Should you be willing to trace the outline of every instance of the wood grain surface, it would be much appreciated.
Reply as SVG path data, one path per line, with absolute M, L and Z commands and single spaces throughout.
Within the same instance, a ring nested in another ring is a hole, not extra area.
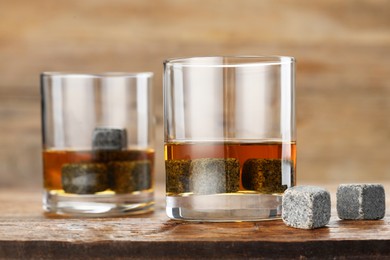
M 332 216 L 329 224 L 323 228 L 312 230 L 297 229 L 285 226 L 281 220 L 256 222 L 210 223 L 194 223 L 169 220 L 165 214 L 162 187 L 158 186 L 156 197 L 155 213 L 123 218 L 75 218 L 45 217 L 42 212 L 39 190 L 21 190 L 9 189 L 0 191 L 0 202 L 2 206 L 2 213 L 0 217 L 0 258 L 37 259 L 65 259 L 146 258 L 179 259 L 188 258 L 234 259 L 241 258 L 272 259 L 304 259 L 308 258 L 321 259 L 374 259 L 390 257 L 390 214 L 382 220 L 374 221 L 345 221 L 338 219 L 334 204 L 332 210 Z M 334 196 L 335 184 L 327 187 Z M 389 188 L 390 183 L 386 183 L 384 187 Z
M 390 3 L 385 0 L 368 1 L 304 0 L 293 1 L 213 0 L 164 1 L 122 0 L 51 1 L 47 0 L 0 1 L 0 187 L 41 187 L 41 155 L 39 73 L 43 71 L 65 71 L 88 72 L 117 71 L 151 71 L 156 74 L 154 78 L 157 125 L 156 133 L 157 167 L 157 180 L 164 181 L 162 110 L 162 60 L 171 57 L 217 55 L 289 55 L 297 58 L 297 82 L 296 93 L 298 145 L 298 180 L 320 181 L 335 180 L 340 182 L 375 181 L 390 179 L 390 161 L 388 157 L 390 149 Z

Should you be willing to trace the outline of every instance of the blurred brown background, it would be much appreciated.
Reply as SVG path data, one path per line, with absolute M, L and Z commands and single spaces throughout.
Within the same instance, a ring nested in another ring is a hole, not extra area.
M 164 180 L 162 110 L 162 61 L 168 57 L 223 55 L 285 55 L 297 57 L 297 86 L 296 91 L 298 146 L 298 182 L 353 182 L 366 181 L 377 182 L 390 179 L 390 2 L 386 0 L 361 1 L 357 0 L 338 1 L 332 0 L 311 1 L 269 0 L 191 0 L 183 1 L 175 0 L 153 1 L 137 0 L 71 0 L 67 1 L 23 0 L 2 0 L 0 4 L 0 186 L 39 187 L 41 183 L 41 154 L 39 72 L 46 71 L 101 72 L 106 71 L 154 71 L 155 99 L 158 125 L 156 133 L 157 169 L 157 179 Z

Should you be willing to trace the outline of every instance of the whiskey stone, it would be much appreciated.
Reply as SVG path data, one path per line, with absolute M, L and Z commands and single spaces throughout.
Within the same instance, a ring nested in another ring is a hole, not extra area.
M 166 162 L 165 160 L 166 178 L 166 191 L 169 192 L 178 194 L 180 193 L 189 192 L 189 172 L 191 160 L 167 160 Z
M 113 185 L 112 189 L 116 192 L 121 194 L 150 189 L 152 184 L 152 169 L 151 162 L 147 160 L 137 161 L 116 162 L 112 162 L 108 164 L 109 170 L 113 178 Z
M 385 214 L 385 194 L 384 187 L 379 184 L 342 184 L 338 187 L 336 196 L 337 198 L 337 211 L 339 219 L 352 220 L 362 219 L 369 220 L 373 220 L 382 219 Z
M 63 190 L 67 193 L 80 194 L 92 194 L 103 191 L 109 188 L 108 181 L 107 172 L 107 168 L 104 164 L 94 163 L 74 163 L 72 164 L 64 164 L 62 167 L 62 186 Z
M 329 223 L 331 211 L 331 204 L 330 195 L 328 191 L 322 188 L 313 186 L 296 186 L 288 189 L 284 192 L 282 200 L 282 219 L 285 224 L 292 227 L 304 229 L 313 229 L 322 227 Z
M 92 146 L 94 150 L 122 150 L 122 149 L 127 147 L 127 136 L 126 129 L 108 128 L 95 128 L 93 133 L 92 142 Z
M 244 162 L 242 173 L 242 183 L 244 188 L 248 190 L 252 190 L 261 192 L 266 193 L 281 193 L 287 189 L 287 185 L 282 185 L 282 163 L 287 163 L 292 164 L 288 161 L 284 161 L 280 159 L 249 159 Z M 290 165 L 291 174 L 292 175 L 292 168 Z M 290 179 L 293 180 L 293 175 Z
M 204 158 L 202 159 L 196 159 L 191 161 L 190 168 L 190 190 L 195 194 L 204 194 L 231 193 L 239 191 L 240 167 L 238 159 L 230 158 L 225 159 L 221 158 Z

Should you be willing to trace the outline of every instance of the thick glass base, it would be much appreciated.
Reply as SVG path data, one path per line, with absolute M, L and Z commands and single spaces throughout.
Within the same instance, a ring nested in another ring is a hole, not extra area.
M 173 219 L 180 220 L 204 222 L 224 222 L 247 221 L 256 221 L 278 219 L 281 217 L 281 212 L 282 196 L 279 194 L 275 195 L 267 194 L 226 193 L 222 194 L 204 195 L 193 195 L 193 194 L 173 196 L 168 195 L 166 198 L 166 212 L 168 216 Z
M 112 193 L 88 195 L 72 195 L 64 193 L 60 191 L 44 191 L 43 198 L 43 209 L 49 214 L 77 217 L 112 217 L 130 215 L 141 214 L 153 211 L 154 201 L 153 191 L 145 191 L 128 194 L 116 194 Z

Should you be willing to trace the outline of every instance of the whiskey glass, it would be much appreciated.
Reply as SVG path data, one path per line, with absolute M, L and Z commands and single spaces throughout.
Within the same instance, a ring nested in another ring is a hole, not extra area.
M 220 222 L 227 221 L 254 221 L 281 218 L 281 198 L 284 190 L 295 185 L 296 175 L 296 138 L 295 127 L 294 70 L 295 62 L 293 57 L 269 56 L 233 56 L 231 57 L 200 57 L 169 59 L 164 62 L 164 129 L 166 184 L 166 213 L 170 218 L 179 220 Z
M 94 217 L 119 216 L 145 213 L 153 210 L 154 160 L 154 121 L 152 80 L 153 74 L 148 72 L 140 73 L 115 73 L 87 74 L 52 72 L 41 73 L 42 138 L 43 176 L 44 184 L 43 207 L 47 214 Z

